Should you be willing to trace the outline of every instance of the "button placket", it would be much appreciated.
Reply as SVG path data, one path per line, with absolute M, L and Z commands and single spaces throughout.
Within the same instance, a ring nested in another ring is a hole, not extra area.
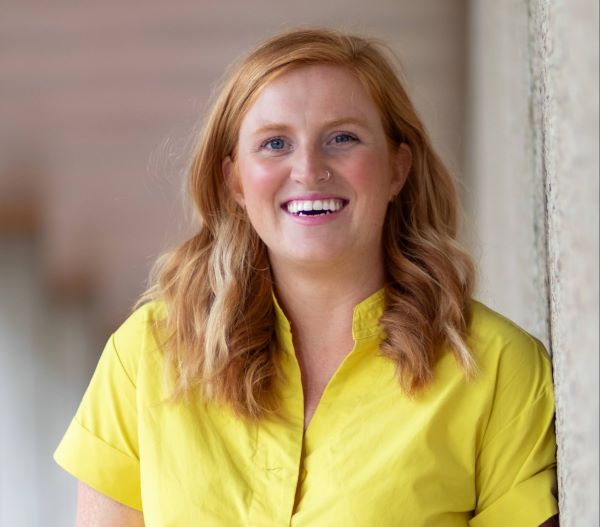
M 259 477 L 254 485 L 254 493 L 249 518 L 251 526 L 289 526 L 294 507 L 297 485 L 299 480 L 304 429 L 304 410 L 299 367 L 293 354 L 285 350 L 281 357 L 283 370 L 288 376 L 285 383 L 280 388 L 283 418 L 268 420 L 260 425 L 257 438 L 257 447 L 254 461 Z

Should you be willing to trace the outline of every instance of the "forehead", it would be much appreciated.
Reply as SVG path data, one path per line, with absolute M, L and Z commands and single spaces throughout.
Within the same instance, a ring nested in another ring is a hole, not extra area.
M 379 111 L 374 101 L 355 74 L 347 68 L 331 65 L 310 65 L 296 68 L 280 75 L 262 87 L 242 119 L 240 134 L 273 122 L 285 122 L 290 124 L 326 122 L 349 118 L 364 121 L 373 125 L 380 123 Z

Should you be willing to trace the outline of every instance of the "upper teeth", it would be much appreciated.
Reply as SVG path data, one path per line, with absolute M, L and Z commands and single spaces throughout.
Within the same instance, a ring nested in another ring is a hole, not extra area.
M 328 199 L 324 200 L 298 200 L 291 201 L 286 204 L 287 211 L 291 213 L 296 213 L 304 211 L 327 211 L 334 212 L 340 210 L 343 206 L 343 201 L 339 199 Z

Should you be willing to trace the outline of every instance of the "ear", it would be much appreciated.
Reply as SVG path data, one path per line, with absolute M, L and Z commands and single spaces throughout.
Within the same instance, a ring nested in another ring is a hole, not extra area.
M 244 197 L 238 175 L 233 162 L 231 156 L 227 156 L 222 162 L 222 170 L 227 187 L 235 201 L 243 208 L 244 206 Z
M 393 167 L 393 177 L 390 188 L 390 201 L 394 199 L 402 189 L 405 183 L 412 166 L 412 151 L 407 143 L 401 143 L 396 150 Z

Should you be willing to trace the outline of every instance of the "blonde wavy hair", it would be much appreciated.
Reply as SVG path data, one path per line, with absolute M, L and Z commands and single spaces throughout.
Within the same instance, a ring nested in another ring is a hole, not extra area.
M 275 330 L 275 313 L 272 298 L 272 279 L 266 249 L 244 213 L 231 196 L 223 177 L 222 160 L 234 155 L 241 121 L 262 88 L 276 77 L 304 65 L 323 64 L 341 66 L 354 74 L 363 84 L 378 107 L 387 137 L 392 147 L 406 142 L 412 150 L 413 164 L 404 187 L 387 209 L 383 237 L 386 277 L 385 291 L 386 307 L 380 321 L 386 336 L 380 346 L 381 354 L 395 362 L 401 389 L 414 396 L 431 382 L 441 347 L 446 344 L 469 377 L 476 367 L 466 343 L 474 275 L 472 260 L 456 241 L 458 200 L 452 179 L 432 147 L 428 135 L 388 58 L 387 48 L 375 41 L 331 30 L 297 30 L 278 35 L 256 48 L 230 72 L 209 114 L 189 167 L 189 191 L 201 222 L 197 234 L 157 261 L 151 286 L 140 301 L 159 299 L 166 304 L 166 318 L 160 322 L 168 331 L 162 350 L 175 372 L 172 398 L 177 399 L 198 390 L 205 400 L 227 404 L 240 416 L 258 419 L 278 412 L 276 385 L 281 376 Z

